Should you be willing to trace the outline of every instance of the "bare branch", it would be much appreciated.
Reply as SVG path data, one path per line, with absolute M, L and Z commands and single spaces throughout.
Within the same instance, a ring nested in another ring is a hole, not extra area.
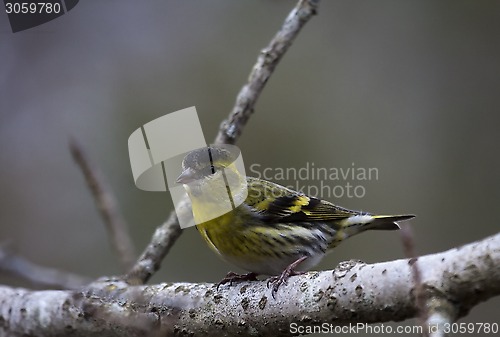
M 402 227 L 400 233 L 403 245 L 405 255 L 409 260 L 412 270 L 413 281 L 415 286 L 415 302 L 419 312 L 418 317 L 419 322 L 422 327 L 426 326 L 427 319 L 428 315 L 426 307 L 426 300 L 422 284 L 421 273 L 419 265 L 417 256 L 415 252 L 415 242 L 413 234 L 411 227 L 407 224 L 402 224 Z M 424 337 L 428 335 L 427 333 L 424 333 Z
M 118 209 L 116 200 L 110 189 L 104 181 L 97 169 L 92 166 L 81 145 L 76 140 L 71 139 L 69 144 L 71 153 L 75 161 L 80 168 L 95 200 L 96 205 L 104 221 L 110 242 L 122 264 L 123 269 L 126 270 L 132 265 L 135 259 L 134 246 L 127 230 L 127 226 Z
M 423 328 L 423 335 L 430 337 L 442 337 L 446 336 L 445 329 L 446 325 L 454 322 L 457 318 L 458 313 L 455 306 L 451 303 L 449 298 L 444 294 L 440 292 L 426 292 L 422 280 L 422 276 L 420 260 L 415 253 L 415 242 L 411 227 L 407 224 L 402 224 L 401 236 L 406 257 L 410 258 L 409 262 L 412 268 L 413 281 L 415 285 L 415 303 L 419 313 L 417 317 L 420 324 Z
M 276 67 L 279 62 L 290 46 L 302 28 L 317 11 L 319 0 L 300 0 L 292 11 L 290 12 L 282 26 L 266 48 L 262 50 L 249 76 L 248 81 L 242 88 L 238 95 L 234 106 L 227 120 L 223 121 L 218 134 L 215 140 L 215 144 L 234 144 L 242 133 L 242 131 L 250 116 L 254 111 L 254 107 L 259 96 Z
M 226 143 L 234 144 L 240 135 L 253 110 L 259 96 L 278 63 L 290 46 L 302 27 L 316 12 L 319 0 L 300 0 L 289 14 L 281 28 L 267 47 L 263 49 L 254 66 L 247 82 L 239 92 L 234 106 L 227 120 L 224 121 L 214 142 L 217 144 Z M 161 262 L 181 234 L 181 230 L 174 210 L 172 211 L 167 221 L 157 228 L 152 240 L 134 266 L 124 278 L 134 284 L 144 283 L 159 269 Z
M 131 269 L 124 278 L 129 284 L 143 284 L 148 281 L 153 274 L 160 268 L 160 264 L 163 259 L 181 234 L 182 232 L 178 222 L 177 216 L 175 211 L 172 211 L 168 219 L 160 226 L 156 230 L 151 241 L 146 248 L 135 265 Z M 189 203 L 185 202 L 184 204 L 187 208 Z M 185 211 L 191 211 L 189 207 Z
M 9 274 L 19 277 L 32 283 L 38 286 L 60 289 L 80 289 L 91 282 L 91 280 L 75 274 L 47 267 L 40 266 L 22 257 L 16 255 L 0 247 L 0 271 Z
M 0 335 L 20 336 L 24 334 L 43 336 L 63 336 L 71 332 L 72 336 L 216 335 L 220 336 L 249 335 L 290 336 L 291 326 L 321 325 L 326 322 L 334 327 L 350 324 L 400 321 L 419 315 L 414 301 L 415 287 L 410 259 L 403 259 L 384 263 L 368 264 L 352 261 L 342 263 L 334 270 L 308 273 L 290 278 L 288 284 L 281 287 L 275 301 L 266 285 L 266 281 L 246 282 L 231 286 L 222 286 L 218 292 L 213 284 L 168 283 L 149 286 L 132 286 L 120 281 L 99 281 L 81 293 L 62 291 L 42 291 L 36 292 L 0 286 L 0 315 L 3 319 L 0 329 Z M 419 257 L 419 263 L 425 267 L 421 272 L 422 287 L 428 298 L 433 298 L 437 292 L 446 298 L 446 305 L 452 306 L 457 318 L 465 316 L 473 306 L 500 293 L 500 233 L 486 239 L 441 253 Z

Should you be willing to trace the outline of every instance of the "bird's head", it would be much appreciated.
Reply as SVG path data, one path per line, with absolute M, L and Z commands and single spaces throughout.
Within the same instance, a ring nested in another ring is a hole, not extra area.
M 223 147 L 219 147 L 209 146 L 194 150 L 186 155 L 182 163 L 182 171 L 177 180 L 178 183 L 187 184 L 199 180 L 211 179 L 216 176 L 220 175 L 223 170 L 231 165 L 235 160 L 238 155 Z
M 247 195 L 247 191 L 246 176 L 238 171 L 236 162 L 239 158 L 239 152 L 236 147 L 214 146 L 210 146 L 195 150 L 187 154 L 182 163 L 182 171 L 177 179 L 177 183 L 182 183 L 191 200 L 194 219 L 198 224 L 218 217 L 230 211 L 241 204 L 245 199 Z

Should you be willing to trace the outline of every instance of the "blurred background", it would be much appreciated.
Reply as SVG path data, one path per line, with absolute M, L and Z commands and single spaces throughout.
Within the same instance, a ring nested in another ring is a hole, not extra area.
M 139 253 L 147 244 L 155 228 L 168 216 L 173 206 L 168 193 L 143 192 L 135 187 L 130 169 L 127 144 L 128 136 L 140 126 L 164 114 L 195 105 L 207 140 L 213 140 L 223 119 L 227 116 L 260 51 L 270 40 L 296 2 L 292 1 L 229 1 L 194 2 L 109 0 L 105 1 L 82 1 L 64 16 L 38 27 L 12 34 L 6 15 L 0 14 L 0 173 L 0 244 L 37 263 L 92 277 L 121 273 L 88 188 L 67 147 L 70 136 L 79 140 L 114 190 Z M 496 211 L 500 197 L 499 123 L 500 119 L 500 2 L 496 1 L 322 1 L 318 15 L 307 24 L 270 79 L 238 144 L 243 152 L 248 174 L 250 165 L 257 163 L 263 168 L 302 168 L 308 163 L 327 168 L 378 168 L 378 179 L 350 182 L 367 190 L 363 198 L 329 198 L 333 202 L 349 208 L 385 213 L 417 213 L 412 223 L 418 255 L 439 252 L 495 234 L 500 229 L 497 220 L 488 217 Z M 193 227 L 184 231 L 152 281 L 217 282 L 230 270 L 240 271 L 218 259 L 209 249 Z M 398 232 L 370 232 L 344 242 L 316 268 L 332 269 L 342 260 L 358 259 L 371 263 L 405 257 Z M 499 297 L 476 307 L 462 322 L 498 322 Z M 20 286 L 30 285 L 2 274 L 0 282 Z M 317 180 L 300 183 L 318 185 Z M 286 186 L 294 181 L 278 181 Z

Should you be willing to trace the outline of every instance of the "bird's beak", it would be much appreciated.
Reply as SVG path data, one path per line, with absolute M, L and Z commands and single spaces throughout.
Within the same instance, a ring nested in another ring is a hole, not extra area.
M 191 168 L 187 168 L 180 174 L 176 181 L 177 183 L 186 184 L 195 180 L 195 171 Z

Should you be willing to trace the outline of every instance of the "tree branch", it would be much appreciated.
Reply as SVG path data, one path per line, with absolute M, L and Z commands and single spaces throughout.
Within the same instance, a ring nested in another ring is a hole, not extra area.
M 214 142 L 218 144 L 234 144 L 241 134 L 245 125 L 253 111 L 258 98 L 273 71 L 304 25 L 316 12 L 319 0 L 300 0 L 291 11 L 280 29 L 266 48 L 262 50 L 251 72 L 247 82 L 241 89 L 238 95 L 234 106 L 227 119 L 222 124 Z M 174 210 L 172 211 L 167 221 L 156 229 L 153 238 L 135 264 L 125 276 L 125 280 L 134 284 L 144 284 L 159 268 L 162 260 L 182 233 Z M 186 202 L 182 207 L 189 207 Z
M 267 47 L 262 50 L 249 76 L 248 81 L 242 88 L 238 95 L 234 106 L 228 118 L 222 122 L 220 129 L 215 141 L 216 144 L 234 144 L 241 134 L 243 129 L 252 113 L 257 100 L 264 87 L 277 65 L 292 43 L 302 28 L 317 11 L 319 0 L 300 0 L 293 10 L 289 14 L 281 28 L 273 38 Z
M 31 291 L 0 286 L 0 335 L 20 336 L 26 334 L 41 336 L 62 336 L 70 333 L 74 336 L 98 336 L 189 335 L 264 335 L 283 336 L 290 335 L 290 327 L 320 325 L 325 322 L 336 326 L 349 324 L 399 321 L 418 316 L 418 308 L 414 305 L 415 287 L 410 259 L 403 259 L 384 263 L 368 264 L 353 261 L 343 262 L 334 270 L 310 273 L 290 278 L 288 285 L 282 285 L 274 301 L 265 281 L 247 282 L 231 286 L 222 286 L 218 292 L 213 284 L 168 283 L 149 286 L 130 286 L 120 281 L 104 281 L 96 282 L 83 292 L 55 291 Z M 421 271 L 421 284 L 428 298 L 437 299 L 428 306 L 451 306 L 456 318 L 464 317 L 476 304 L 500 294 L 500 233 L 483 240 L 444 252 L 420 257 L 417 261 L 426 268 Z
M 124 280 L 130 284 L 143 284 L 149 280 L 150 278 L 160 267 L 161 262 L 176 241 L 182 233 L 182 230 L 179 225 L 177 215 L 175 211 L 172 211 L 168 219 L 163 224 L 158 227 L 153 235 L 152 239 L 142 254 L 137 262 L 124 277 Z M 183 207 L 186 207 L 186 211 L 191 211 L 187 202 L 184 202 Z
M 126 270 L 131 267 L 135 259 L 135 249 L 127 229 L 126 223 L 118 209 L 117 203 L 114 196 L 111 192 L 98 172 L 90 163 L 81 145 L 75 139 L 71 139 L 69 144 L 70 150 L 74 160 L 80 168 L 83 174 L 88 186 L 91 191 L 98 209 L 105 224 L 110 242 L 122 264 L 123 269 Z
M 48 287 L 59 289 L 79 289 L 91 282 L 91 280 L 81 276 L 67 272 L 43 266 L 38 265 L 22 257 L 16 255 L 0 247 L 0 271 L 19 277 L 32 283 L 39 286 Z
M 428 316 L 426 305 L 426 300 L 421 278 L 421 273 L 416 253 L 415 252 L 415 242 L 412 230 L 409 224 L 402 224 L 402 227 L 400 233 L 404 251 L 405 255 L 409 260 L 411 267 L 412 271 L 413 281 L 415 285 L 415 303 L 418 310 L 418 316 L 417 314 L 418 321 L 421 326 L 425 326 Z M 428 334 L 424 332 L 423 336 L 428 336 Z

